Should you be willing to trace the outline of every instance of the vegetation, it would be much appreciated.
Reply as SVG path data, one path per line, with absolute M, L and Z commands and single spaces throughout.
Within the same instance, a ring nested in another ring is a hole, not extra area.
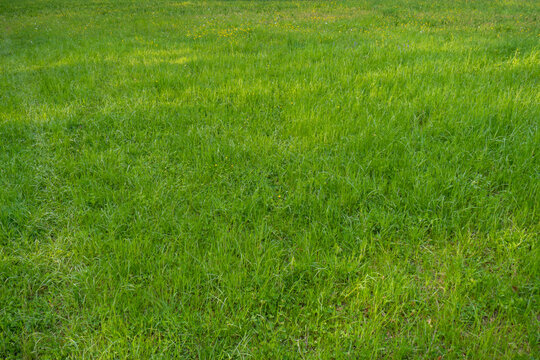
M 0 0 L 0 358 L 10 359 L 289 358 L 327 359 L 360 358 L 488 359 L 493 358 L 539 358 L 540 280 L 539 246 L 540 177 L 538 124 L 540 117 L 540 2 L 532 0 L 462 0 L 254 1 Z

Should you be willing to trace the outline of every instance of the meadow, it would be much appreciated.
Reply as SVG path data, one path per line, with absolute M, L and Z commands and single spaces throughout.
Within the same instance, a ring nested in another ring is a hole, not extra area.
M 540 355 L 540 133 L 540 3 L 535 0 L 344 0 L 340 1 L 0 0 L 0 358 L 7 359 L 538 359 Z

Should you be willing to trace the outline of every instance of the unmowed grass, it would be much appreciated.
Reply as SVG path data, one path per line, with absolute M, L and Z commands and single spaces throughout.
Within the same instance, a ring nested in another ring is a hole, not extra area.
M 482 359 L 539 357 L 540 288 L 539 235 L 540 4 L 536 1 L 417 1 L 224 1 L 0 0 L 0 359 L 132 359 L 211 358 L 326 359 L 369 358 Z

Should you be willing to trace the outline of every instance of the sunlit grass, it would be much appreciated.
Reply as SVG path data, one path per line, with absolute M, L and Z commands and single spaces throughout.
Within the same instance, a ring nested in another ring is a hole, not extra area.
M 540 30 L 538 1 L 128 1 L 0 0 L 0 358 L 363 358 L 490 359 L 539 357 L 539 208 Z

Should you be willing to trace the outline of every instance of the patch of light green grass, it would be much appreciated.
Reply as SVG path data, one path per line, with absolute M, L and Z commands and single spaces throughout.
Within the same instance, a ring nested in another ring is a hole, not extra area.
M 540 61 L 538 3 L 534 1 L 128 1 L 0 0 L 0 358 L 445 358 L 537 358 L 539 299 L 539 177 Z

